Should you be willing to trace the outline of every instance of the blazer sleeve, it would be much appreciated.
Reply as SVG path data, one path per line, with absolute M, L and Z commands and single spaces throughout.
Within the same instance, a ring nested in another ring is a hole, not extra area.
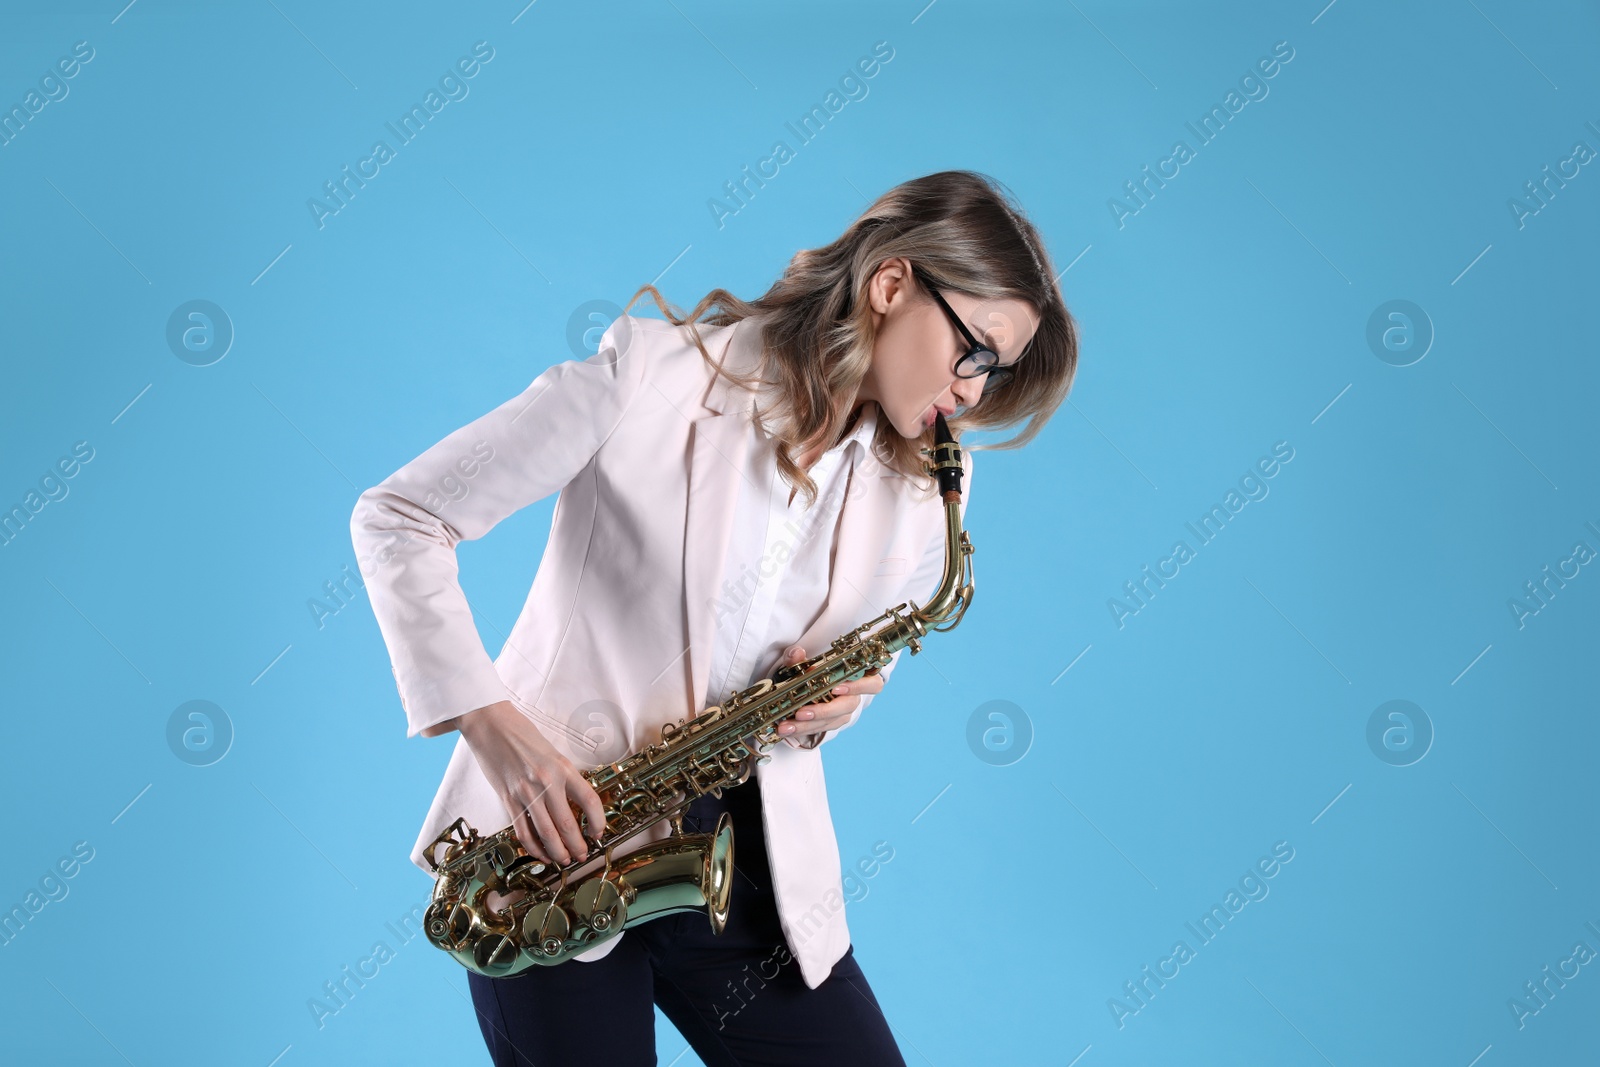
M 504 518 L 562 488 L 582 470 L 605 443 L 643 387 L 648 344 L 625 315 L 607 328 L 593 357 L 557 363 L 539 374 L 523 392 L 444 438 L 358 497 L 350 520 L 351 534 L 369 598 L 386 646 L 411 738 L 429 726 L 511 697 L 481 641 L 458 578 L 457 543 L 482 537 Z
M 941 520 L 933 538 L 925 549 L 920 563 L 895 603 L 914 600 L 921 606 L 937 588 L 944 569 L 946 545 L 945 525 Z M 858 707 L 839 727 L 814 736 L 821 739 L 810 745 L 798 744 L 791 738 L 785 738 L 796 747 L 815 748 L 855 723 L 878 694 L 862 694 Z M 971 452 L 963 448 L 962 453 L 964 468 L 962 497 L 959 507 L 963 522 L 970 501 L 973 463 Z M 891 659 L 879 672 L 886 685 L 894 668 L 905 649 L 901 648 L 891 655 Z

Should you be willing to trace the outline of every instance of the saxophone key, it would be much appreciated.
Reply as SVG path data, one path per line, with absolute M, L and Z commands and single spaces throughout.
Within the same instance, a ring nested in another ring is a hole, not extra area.
M 521 845 L 502 840 L 496 842 L 483 850 L 482 857 L 495 871 L 503 875 L 522 856 Z
M 548 957 L 554 957 L 562 952 L 571 933 L 573 923 L 571 917 L 563 907 L 550 901 L 534 905 L 529 909 L 522 922 L 522 942 L 532 952 L 541 952 Z
M 520 950 L 514 940 L 498 932 L 485 935 L 474 944 L 472 954 L 480 973 L 492 977 L 498 977 L 504 975 L 515 967 Z
M 471 910 L 459 901 L 447 897 L 433 902 L 424 914 L 424 928 L 430 941 L 438 947 L 447 950 L 457 950 L 464 947 L 473 930 L 473 916 Z
M 601 935 L 620 928 L 626 923 L 627 909 L 622 893 L 610 878 L 596 877 L 590 879 L 578 888 L 573 905 L 574 912 L 579 921 Z

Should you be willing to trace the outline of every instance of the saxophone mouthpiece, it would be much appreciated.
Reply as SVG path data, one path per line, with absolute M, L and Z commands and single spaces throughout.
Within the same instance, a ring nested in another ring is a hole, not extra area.
M 943 463 L 938 465 L 935 471 L 941 493 L 955 493 L 959 495 L 961 491 L 961 479 L 964 472 L 955 438 L 950 430 L 943 413 L 938 412 L 934 423 L 935 441 L 935 455 L 942 458 L 941 453 L 946 453 L 952 456 L 954 460 L 953 464 Z M 944 446 L 950 446 L 947 450 Z

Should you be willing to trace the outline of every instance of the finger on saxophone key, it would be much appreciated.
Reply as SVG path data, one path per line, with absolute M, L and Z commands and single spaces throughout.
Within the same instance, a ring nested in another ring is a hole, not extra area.
M 583 831 L 589 842 L 598 842 L 604 835 L 606 829 L 604 804 L 598 793 L 586 779 L 580 778 L 577 783 L 575 799 L 584 817 Z
M 537 861 L 543 863 L 550 863 L 551 859 L 542 846 L 537 830 L 526 811 L 517 814 L 513 821 L 516 828 L 518 838 L 524 849 Z
M 551 793 L 549 806 L 559 840 L 567 855 L 566 862 L 582 859 L 588 851 L 571 806 L 567 801 L 578 792 L 578 785 L 574 780 L 577 776 L 575 771 Z M 555 798 L 562 793 L 566 796 L 559 800 Z

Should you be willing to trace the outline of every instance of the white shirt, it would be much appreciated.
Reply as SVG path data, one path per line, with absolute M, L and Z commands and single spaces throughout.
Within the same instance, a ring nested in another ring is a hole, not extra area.
M 853 469 L 869 455 L 877 420 L 876 402 L 867 402 L 852 433 L 821 455 L 807 473 L 817 483 L 817 501 L 808 510 L 798 490 L 790 503 L 791 488 L 779 471 L 772 437 L 752 424 L 752 431 L 762 442 L 753 452 L 749 478 L 742 479 L 724 572 L 724 582 L 713 608 L 718 620 L 704 706 L 723 703 L 730 691 L 741 690 L 774 673 L 788 648 L 815 622 L 827 599 L 838 523 Z M 808 658 L 822 649 L 806 648 Z

